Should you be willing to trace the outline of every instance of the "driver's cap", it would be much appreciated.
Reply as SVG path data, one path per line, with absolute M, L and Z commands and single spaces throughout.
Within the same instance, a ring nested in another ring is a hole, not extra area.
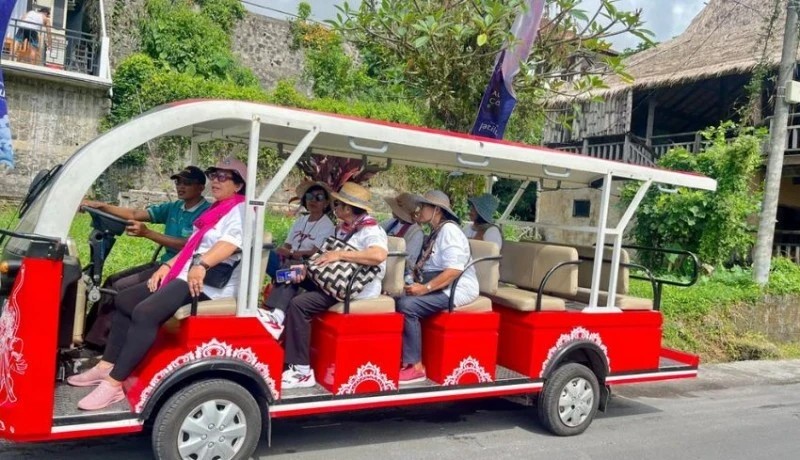
M 170 179 L 174 180 L 180 178 L 192 180 L 200 184 L 205 185 L 206 183 L 206 176 L 200 168 L 193 166 L 189 166 L 181 171 L 171 176 Z

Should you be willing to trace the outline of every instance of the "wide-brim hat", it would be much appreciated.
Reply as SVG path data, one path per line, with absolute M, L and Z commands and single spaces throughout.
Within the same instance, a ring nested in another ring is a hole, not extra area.
M 414 214 L 417 206 L 417 202 L 414 195 L 410 193 L 404 192 L 394 197 L 384 197 L 384 201 L 388 204 L 394 214 L 401 220 L 408 223 L 414 223 Z
M 437 190 L 432 190 L 427 192 L 423 196 L 415 195 L 415 200 L 417 204 L 426 204 L 438 207 L 444 212 L 453 220 L 460 223 L 460 219 L 455 212 L 451 208 L 450 198 L 444 192 Z
M 220 169 L 233 171 L 238 175 L 242 182 L 246 183 L 247 179 L 247 168 L 246 164 L 239 160 L 235 158 L 231 157 L 227 157 L 220 160 L 214 166 L 207 169 L 206 174 Z
M 372 205 L 370 204 L 371 196 L 371 192 L 364 187 L 353 182 L 346 182 L 339 190 L 338 192 L 329 192 L 332 199 L 337 200 L 354 207 L 366 210 L 370 214 L 372 211 Z
M 303 203 L 303 199 L 305 194 L 312 188 L 317 187 L 322 188 L 326 193 L 329 199 L 328 202 L 330 202 L 332 191 L 329 185 L 323 182 L 319 181 L 303 181 L 296 187 L 295 191 L 296 195 L 296 199 Z
M 493 194 L 485 193 L 474 197 L 468 198 L 468 202 L 474 207 L 478 215 L 487 223 L 494 223 L 494 215 L 499 205 L 499 201 Z

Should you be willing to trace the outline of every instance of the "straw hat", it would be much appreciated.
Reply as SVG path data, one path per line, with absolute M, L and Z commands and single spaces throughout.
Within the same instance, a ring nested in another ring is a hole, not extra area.
M 451 219 L 459 223 L 460 223 L 460 219 L 452 209 L 449 197 L 444 192 L 437 190 L 432 190 L 427 192 L 422 196 L 416 196 L 416 204 L 427 204 L 438 207 L 443 211 L 450 216 Z
M 485 193 L 481 195 L 469 198 L 468 201 L 475 209 L 478 215 L 486 222 L 492 224 L 494 223 L 494 214 L 499 205 L 499 201 L 493 194 Z
M 300 201 L 303 206 L 305 207 L 304 196 L 308 190 L 314 187 L 318 187 L 324 189 L 330 201 L 331 194 L 331 190 L 329 185 L 323 182 L 317 181 L 303 181 L 296 187 L 295 191 L 296 195 L 296 199 Z
M 414 195 L 410 193 L 404 192 L 394 197 L 384 197 L 384 201 L 388 204 L 394 214 L 401 220 L 408 223 L 413 223 L 414 221 L 413 215 L 417 207 L 417 203 Z
M 368 213 L 372 213 L 372 207 L 370 203 L 371 197 L 371 192 L 364 187 L 353 182 L 346 182 L 339 190 L 338 192 L 331 192 L 330 194 L 332 199 L 337 200 L 354 207 L 366 210 Z

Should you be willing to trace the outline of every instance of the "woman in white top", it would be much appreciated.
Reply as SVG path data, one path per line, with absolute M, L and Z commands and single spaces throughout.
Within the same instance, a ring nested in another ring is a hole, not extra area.
M 390 207 L 393 217 L 381 223 L 381 227 L 385 230 L 388 236 L 402 237 L 405 241 L 406 263 L 405 269 L 406 273 L 410 273 L 416 263 L 423 244 L 424 234 L 420 226 L 414 222 L 414 214 L 417 206 L 414 195 L 409 193 L 404 192 L 394 197 L 387 197 L 383 199 Z
M 380 296 L 388 252 L 387 235 L 374 218 L 369 215 L 371 194 L 366 188 L 351 182 L 346 182 L 338 192 L 332 192 L 334 211 L 340 223 L 336 230 L 337 239 L 345 240 L 357 250 L 350 251 L 329 251 L 322 254 L 310 263 L 320 266 L 340 261 L 372 266 L 377 266 L 381 269 L 373 279 L 354 299 L 364 299 Z M 310 347 L 311 319 L 340 301 L 321 290 L 309 279 L 305 278 L 297 281 L 307 291 L 298 295 L 274 300 L 285 303 L 285 353 L 284 360 L 287 368 L 282 377 L 282 389 L 311 387 L 316 383 L 313 372 L 310 368 Z M 267 314 L 261 321 L 273 337 L 279 337 L 284 328 L 284 322 L 272 314 Z
M 489 193 L 486 193 L 478 196 L 469 198 L 470 207 L 469 216 L 472 222 L 465 225 L 463 230 L 467 238 L 492 242 L 502 249 L 503 239 L 502 233 L 500 229 L 495 223 L 494 214 L 497 209 L 499 204 L 498 199 Z
M 43 64 L 43 62 L 39 62 L 40 32 L 44 32 L 48 47 L 52 47 L 50 12 L 50 7 L 43 7 L 38 10 L 29 10 L 21 19 L 17 21 L 17 30 L 15 34 L 15 54 L 18 60 L 26 60 L 36 64 Z
M 405 288 L 405 296 L 396 298 L 397 311 L 404 314 L 404 322 L 402 352 L 402 367 L 400 373 L 400 385 L 426 380 L 425 369 L 421 362 L 422 344 L 420 320 L 447 309 L 450 302 L 452 283 L 461 276 L 456 287 L 453 300 L 456 307 L 468 304 L 476 300 L 479 294 L 479 286 L 474 267 L 468 266 L 471 258 L 469 242 L 459 227 L 459 219 L 451 209 L 449 198 L 442 191 L 433 190 L 416 199 L 420 207 L 417 213 L 417 221 L 421 224 L 429 224 L 432 230 L 424 245 L 414 271 L 415 282 Z
M 86 410 L 99 410 L 125 398 L 121 384 L 133 371 L 153 344 L 160 326 L 181 307 L 196 297 L 202 300 L 236 296 L 240 280 L 239 253 L 243 243 L 244 197 L 246 167 L 240 160 L 229 158 L 219 161 L 216 166 L 207 170 L 206 174 L 211 181 L 211 190 L 216 202 L 194 221 L 194 231 L 180 252 L 157 270 L 148 281 L 134 285 L 118 293 L 115 299 L 115 314 L 103 359 L 93 368 L 81 374 L 70 377 L 67 382 L 74 386 L 98 386 L 78 403 L 79 408 Z M 229 268 L 233 266 L 231 276 L 226 280 L 222 276 L 218 286 L 210 286 L 213 276 L 206 276 L 212 268 L 223 269 L 226 263 Z
M 320 182 L 304 182 L 297 187 L 296 192 L 302 206 L 308 210 L 308 214 L 303 215 L 296 219 L 289 232 L 283 246 L 275 250 L 278 255 L 287 259 L 299 259 L 306 258 L 314 254 L 322 245 L 326 238 L 334 234 L 335 226 L 327 214 L 330 210 L 330 189 L 327 184 Z

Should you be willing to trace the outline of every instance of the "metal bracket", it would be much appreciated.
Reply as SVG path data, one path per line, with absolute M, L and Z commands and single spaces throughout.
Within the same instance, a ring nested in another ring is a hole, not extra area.
M 368 162 L 368 158 L 366 155 L 362 155 L 362 159 L 363 167 L 365 170 L 368 166 L 372 166 L 370 171 L 379 172 L 383 172 L 387 171 L 391 168 L 392 164 L 392 158 L 387 158 L 385 166 L 380 166 L 370 165 Z

